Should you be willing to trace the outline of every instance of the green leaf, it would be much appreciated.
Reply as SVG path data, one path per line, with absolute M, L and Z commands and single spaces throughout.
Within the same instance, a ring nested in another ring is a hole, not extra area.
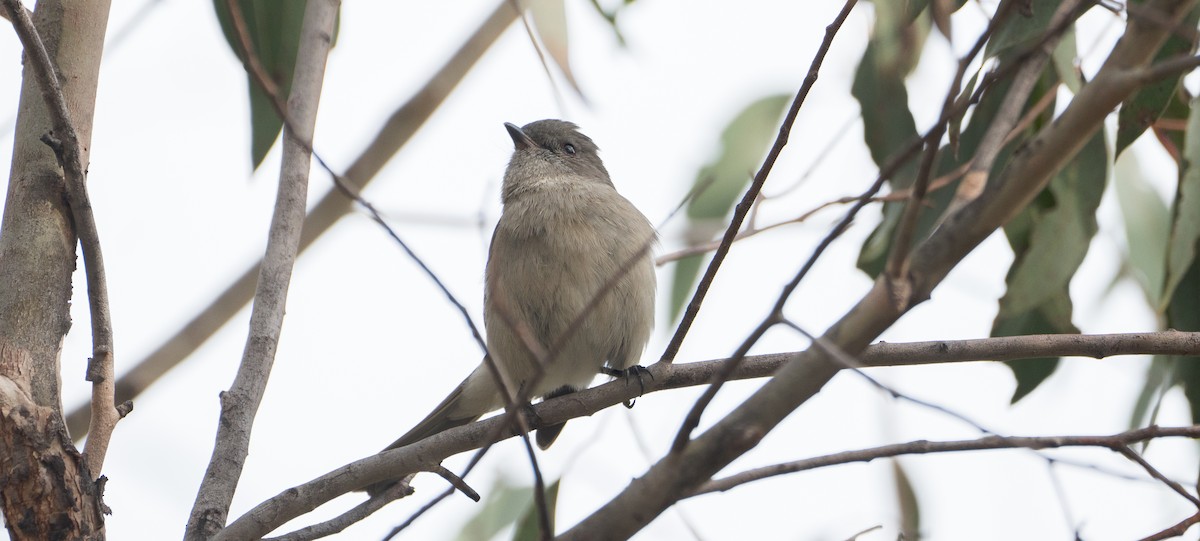
M 1105 188 L 1107 173 L 1107 153 L 1102 133 L 1097 133 L 1071 162 L 1058 173 L 1034 204 L 1024 210 L 1027 230 L 1013 232 L 1022 237 L 1013 242 L 1014 251 L 1020 249 L 1008 278 L 1008 289 L 1003 300 L 1007 309 L 1014 314 L 1028 311 L 1050 297 L 1065 289 L 1086 255 L 1092 238 L 1098 229 L 1095 214 Z
M 670 304 L 670 318 L 672 322 L 677 321 L 680 316 L 685 303 L 689 300 L 692 293 L 695 280 L 699 274 L 701 265 L 706 259 L 699 255 L 693 255 L 681 259 L 676 262 L 672 282 Z
M 553 531 L 550 536 L 543 536 L 541 531 L 539 513 L 536 502 L 531 499 L 519 521 L 513 537 L 513 541 L 536 541 L 553 536 Z M 561 479 L 557 479 L 547 487 L 544 497 L 551 530 L 554 528 L 557 500 Z
M 991 38 L 985 48 L 985 58 L 992 58 L 1008 52 L 1018 52 L 1034 45 L 1042 38 L 1048 28 L 1051 17 L 1062 0 L 1047 1 L 1028 2 L 1029 11 L 1025 14 L 1020 7 L 1010 9 L 1006 19 Z
M 1157 192 L 1149 185 L 1137 161 L 1137 153 L 1132 153 L 1120 155 L 1116 162 L 1114 178 L 1117 198 L 1124 220 L 1128 251 L 1128 263 L 1134 278 L 1141 287 L 1150 306 L 1160 307 L 1165 273 L 1166 248 L 1170 227 L 1169 210 Z
M 568 29 L 564 0 L 533 0 L 528 3 L 534 29 L 549 56 L 562 72 L 567 81 L 576 92 L 582 96 L 581 90 L 574 76 L 569 62 Z
M 738 113 L 722 132 L 720 155 L 699 171 L 694 182 L 694 193 L 687 208 L 689 246 L 708 242 L 727 227 L 726 215 L 742 195 L 760 164 L 779 127 L 780 118 L 791 97 L 785 94 L 775 94 L 756 100 Z M 677 317 L 691 291 L 699 272 L 702 260 L 699 256 L 682 259 L 676 264 L 672 281 L 672 318 Z
M 511 485 L 501 476 L 494 484 L 484 500 L 482 506 L 462 527 L 456 539 L 458 541 L 486 541 L 491 539 L 502 530 L 515 522 L 523 511 L 532 503 L 532 487 Z
M 913 116 L 907 106 L 908 100 L 903 71 L 889 66 L 880 56 L 881 46 L 874 38 L 868 45 L 856 72 L 851 91 L 860 104 L 865 142 L 874 162 L 881 167 L 894 154 L 919 137 Z M 890 204 L 883 207 L 884 219 L 865 242 L 859 257 L 858 267 L 874 277 L 880 272 L 891 246 L 893 231 L 904 207 L 899 204 Z M 893 192 L 910 187 L 916 176 L 916 162 L 910 159 L 888 181 Z
M 1082 75 L 1075 64 L 1077 56 L 1076 34 L 1074 26 L 1070 26 L 1063 34 L 1053 53 L 1051 58 L 1058 77 L 1071 92 L 1077 94 L 1083 86 Z
M 1068 292 L 1065 288 L 1061 292 L 1047 299 L 1040 305 L 1031 310 L 1016 314 L 1005 313 L 1005 304 L 1001 301 L 1000 312 L 994 324 L 991 335 L 996 337 L 1035 334 L 1078 334 L 1079 330 L 1071 322 L 1072 304 Z M 1017 383 L 1011 402 L 1015 403 L 1031 392 L 1054 372 L 1060 362 L 1058 358 L 1047 357 L 1005 362 L 1014 373 Z
M 1103 133 L 1099 132 L 1086 143 L 1077 156 L 1060 171 L 1038 197 L 1004 228 L 1016 258 L 1006 278 L 1008 288 L 1000 303 L 1000 309 L 993 326 L 992 336 L 1055 333 L 1079 333 L 1071 321 L 1072 307 L 1068 284 L 1086 255 L 1091 240 L 1097 230 L 1095 214 L 1105 187 L 1108 160 Z M 1057 360 L 1045 359 L 1037 361 L 1009 363 L 1019 383 L 1012 402 L 1025 396 L 1050 375 L 1057 365 Z
M 306 2 L 291 0 L 235 0 L 244 21 L 246 32 L 256 57 L 266 73 L 276 85 L 281 99 L 286 100 L 289 92 L 296 61 L 303 16 Z M 257 169 L 282 129 L 282 121 L 277 115 L 269 97 L 247 72 L 251 116 L 252 144 L 251 151 L 252 165 Z M 214 8 L 226 40 L 241 62 L 246 63 L 244 51 L 232 18 L 227 0 L 213 0 Z
M 1165 311 L 1169 328 L 1181 331 L 1200 332 L 1200 262 L 1193 260 L 1192 264 L 1183 275 L 1175 287 Z M 1188 356 L 1173 356 L 1177 366 L 1180 381 L 1190 405 L 1193 422 L 1200 422 L 1200 357 Z
M 1176 383 L 1175 369 L 1176 363 L 1169 356 L 1155 356 L 1148 367 L 1143 387 L 1135 403 L 1130 419 L 1129 428 L 1137 428 L 1156 423 L 1157 412 L 1167 389 Z
M 1192 104 L 1184 146 L 1184 161 L 1182 177 L 1177 189 L 1177 194 L 1173 210 L 1174 215 L 1167 247 L 1166 279 L 1164 285 L 1163 298 L 1171 298 L 1188 270 L 1195 262 L 1197 241 L 1200 237 L 1200 106 L 1200 100 L 1195 100 Z
M 1169 103 L 1180 87 L 1184 72 L 1146 85 L 1124 102 L 1119 112 L 1116 151 L 1118 156 L 1150 126 L 1164 114 Z M 1154 62 L 1189 54 L 1196 49 L 1196 42 L 1180 33 L 1171 33 L 1166 41 L 1155 57 Z M 1196 28 L 1200 15 L 1200 8 L 1194 8 L 1180 24 L 1188 28 Z
M 910 73 L 917 65 L 925 41 L 928 36 L 930 25 L 929 17 L 918 17 L 924 12 L 929 0 L 921 0 L 897 2 L 892 0 L 874 1 L 875 21 L 870 42 L 876 45 L 876 67 L 887 72 L 892 76 L 902 77 Z
M 1005 79 L 993 84 L 981 98 L 979 103 L 970 114 L 970 123 L 958 138 L 958 151 L 944 146 L 940 149 L 933 180 L 953 172 L 974 155 L 981 140 L 992 124 L 999 108 L 1008 92 L 1012 80 Z M 902 212 L 905 202 L 888 202 L 883 205 L 883 220 L 866 239 L 856 265 L 873 278 L 881 272 L 886 262 L 894 235 L 894 229 Z M 943 187 L 931 186 L 931 192 L 927 196 L 926 207 L 917 219 L 916 238 L 924 238 L 937 223 L 951 201 L 960 179 L 954 179 Z M 901 190 L 910 187 L 915 177 L 916 161 L 910 161 L 891 180 L 892 191 Z M 1052 70 L 1047 69 L 1037 84 L 1025 107 L 1037 102 L 1043 94 L 1054 88 L 1056 79 Z M 993 164 L 993 171 L 1000 171 L 1005 167 L 1012 153 L 1012 145 L 1001 149 Z M 1032 131 L 1049 121 L 1053 107 L 1049 107 L 1033 124 Z M 871 125 L 866 122 L 868 115 L 864 110 L 864 130 L 871 131 Z M 1001 59 L 1001 67 L 1008 60 Z

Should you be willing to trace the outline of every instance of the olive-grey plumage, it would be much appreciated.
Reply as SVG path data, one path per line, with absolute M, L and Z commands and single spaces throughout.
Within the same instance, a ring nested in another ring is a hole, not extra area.
M 515 146 L 502 183 L 503 212 L 493 234 L 485 276 L 484 318 L 488 349 L 510 392 L 525 391 L 528 396 L 556 395 L 584 388 L 603 367 L 624 371 L 638 362 L 652 330 L 656 282 L 650 248 L 657 236 L 651 224 L 633 205 L 616 191 L 591 139 L 580 132 L 575 124 L 559 120 L 541 120 L 522 127 L 505 124 Z M 387 448 L 401 447 L 450 428 L 471 422 L 504 405 L 493 376 L 482 363 L 427 418 Z M 539 433 L 538 443 L 545 449 L 561 429 L 561 425 Z M 540 370 L 538 357 L 553 350 L 558 352 Z M 583 314 L 582 324 L 567 336 L 569 326 Z M 600 298 L 591 309 L 585 309 L 598 294 Z M 606 284 L 616 277 L 614 284 L 605 291 Z

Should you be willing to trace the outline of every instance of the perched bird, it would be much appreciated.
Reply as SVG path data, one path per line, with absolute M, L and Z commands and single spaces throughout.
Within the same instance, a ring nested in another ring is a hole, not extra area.
M 549 398 L 585 388 L 597 373 L 620 375 L 637 364 L 653 328 L 656 281 L 650 249 L 657 235 L 647 218 L 616 190 L 598 154 L 598 148 L 574 123 L 558 120 L 540 120 L 522 127 L 505 123 L 515 147 L 501 186 L 503 211 L 492 237 L 485 277 L 484 318 L 488 350 L 509 392 Z M 482 363 L 422 421 L 387 448 L 398 448 L 474 420 L 503 406 L 504 401 L 489 368 Z M 545 450 L 562 430 L 562 424 L 538 430 L 537 443 Z

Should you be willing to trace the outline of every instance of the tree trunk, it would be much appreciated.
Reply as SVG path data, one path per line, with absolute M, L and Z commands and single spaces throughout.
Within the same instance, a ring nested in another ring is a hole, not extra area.
M 75 267 L 76 236 L 66 200 L 61 169 L 52 150 L 39 139 L 50 131 L 51 122 L 37 80 L 26 64 L 17 121 L 9 186 L 0 233 L 0 352 L 0 501 L 12 539 L 100 539 L 104 536 L 100 485 L 86 467 L 66 432 L 62 417 L 59 364 L 63 338 L 70 326 L 71 277 Z M 61 79 L 66 100 L 87 161 L 100 62 L 110 1 L 68 2 L 45 0 L 39 2 L 33 18 Z

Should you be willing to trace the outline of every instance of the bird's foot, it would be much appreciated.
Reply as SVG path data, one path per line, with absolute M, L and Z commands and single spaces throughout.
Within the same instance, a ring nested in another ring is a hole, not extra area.
M 651 371 L 647 368 L 640 365 L 634 365 L 626 369 L 622 370 L 605 366 L 600 368 L 600 373 L 615 378 L 624 378 L 627 385 L 636 378 L 639 388 L 639 397 L 643 395 L 646 389 L 645 378 L 648 376 L 652 382 L 654 377 Z M 627 408 L 632 408 L 636 401 L 636 398 L 623 402 Z

